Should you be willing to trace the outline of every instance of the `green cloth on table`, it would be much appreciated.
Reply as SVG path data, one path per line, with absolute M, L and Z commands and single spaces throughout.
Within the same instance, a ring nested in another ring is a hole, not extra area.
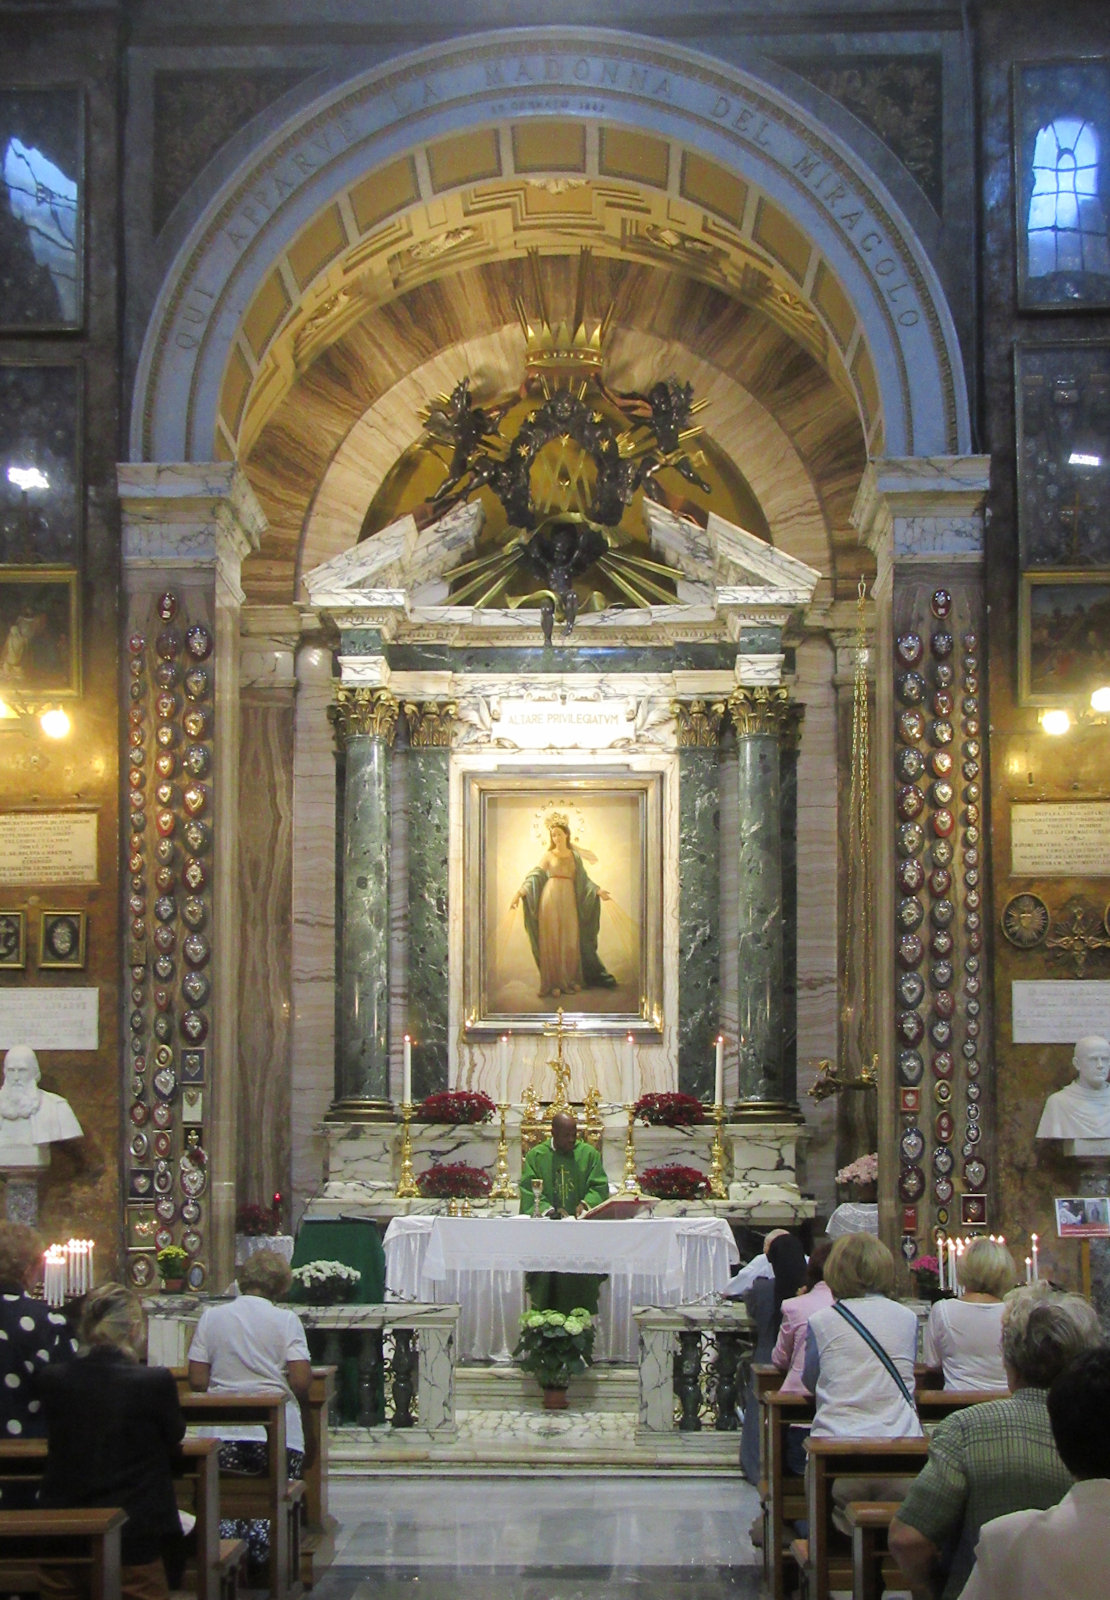
M 361 1273 L 360 1281 L 349 1304 L 381 1304 L 385 1298 L 385 1256 L 381 1237 L 375 1224 L 366 1218 L 306 1220 L 298 1231 L 292 1261 L 294 1268 L 316 1261 L 338 1261 Z M 339 1421 L 346 1423 L 358 1422 L 360 1412 L 358 1351 L 362 1335 L 357 1329 L 338 1333 L 340 1353 L 336 1374 L 336 1402 Z M 329 1330 L 308 1330 L 309 1346 L 315 1361 L 322 1360 Z M 377 1398 L 379 1409 L 384 1405 L 384 1376 Z
M 542 1203 L 573 1216 L 579 1203 L 591 1208 L 609 1197 L 609 1185 L 600 1154 L 590 1143 L 579 1139 L 570 1155 L 558 1153 L 549 1141 L 533 1147 L 524 1160 L 520 1182 L 520 1213 L 531 1215 L 534 1210 L 533 1180 L 543 1182 Z M 595 1274 L 535 1272 L 526 1274 L 526 1284 L 532 1307 L 537 1310 L 556 1310 L 564 1313 L 581 1306 L 596 1316 L 601 1277 Z

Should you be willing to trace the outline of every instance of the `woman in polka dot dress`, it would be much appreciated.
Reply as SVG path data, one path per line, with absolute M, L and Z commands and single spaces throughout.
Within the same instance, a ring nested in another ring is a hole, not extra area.
M 0 1221 L 0 1436 L 5 1438 L 44 1437 L 46 1429 L 37 1377 L 46 1366 L 72 1359 L 77 1348 L 64 1317 L 27 1293 L 41 1265 L 44 1245 L 35 1231 L 25 1225 Z M 11 1484 L 0 1490 L 0 1509 L 19 1509 L 34 1503 L 35 1485 Z

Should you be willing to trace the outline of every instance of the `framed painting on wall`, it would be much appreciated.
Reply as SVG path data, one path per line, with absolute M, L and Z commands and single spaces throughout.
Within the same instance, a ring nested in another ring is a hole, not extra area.
M 1065 343 L 1018 347 L 1015 352 L 1019 536 L 1022 569 L 1110 567 L 1110 345 Z
M 1110 60 L 1054 61 L 1016 64 L 1014 71 L 1016 250 L 1019 306 L 1023 309 L 1068 310 L 1110 307 Z
M 0 87 L 0 328 L 4 331 L 47 331 L 79 329 L 83 323 L 84 114 L 81 90 L 73 84 L 44 87 Z
M 83 374 L 80 362 L 44 363 L 1 361 L 0 366 L 0 565 L 28 565 L 79 566 L 82 546 L 81 440 Z
M 29 702 L 49 701 L 77 696 L 81 689 L 80 620 L 78 598 L 78 574 L 72 570 L 0 567 L 0 698 Z
M 1021 578 L 1019 625 L 1019 694 L 1022 704 L 1036 706 L 1058 706 L 1072 699 L 1087 698 L 1094 689 L 1110 683 L 1110 571 L 1024 573 Z
M 591 1033 L 660 1030 L 662 1010 L 662 854 L 661 777 L 657 775 L 586 778 L 546 770 L 513 777 L 468 775 L 464 800 L 465 830 L 464 1009 L 468 1033 L 541 1032 L 561 1007 L 568 1022 Z

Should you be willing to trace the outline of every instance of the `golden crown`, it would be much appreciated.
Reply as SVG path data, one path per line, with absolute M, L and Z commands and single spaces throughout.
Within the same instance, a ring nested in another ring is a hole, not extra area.
M 528 251 L 533 291 L 540 315 L 534 320 L 527 315 L 522 298 L 516 299 L 516 310 L 526 341 L 525 371 L 531 375 L 563 373 L 568 379 L 600 372 L 603 364 L 603 345 L 611 322 L 612 306 L 601 319 L 592 318 L 587 322 L 584 314 L 591 254 L 588 247 L 580 251 L 573 316 L 553 323 L 549 317 L 540 272 L 540 256 L 537 248 Z

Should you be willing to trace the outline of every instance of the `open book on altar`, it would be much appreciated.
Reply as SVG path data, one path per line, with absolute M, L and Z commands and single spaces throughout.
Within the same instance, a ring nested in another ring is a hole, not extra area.
M 582 1219 L 624 1220 L 651 1213 L 651 1209 L 656 1203 L 656 1197 L 643 1195 L 614 1194 L 594 1207 L 584 1212 Z

